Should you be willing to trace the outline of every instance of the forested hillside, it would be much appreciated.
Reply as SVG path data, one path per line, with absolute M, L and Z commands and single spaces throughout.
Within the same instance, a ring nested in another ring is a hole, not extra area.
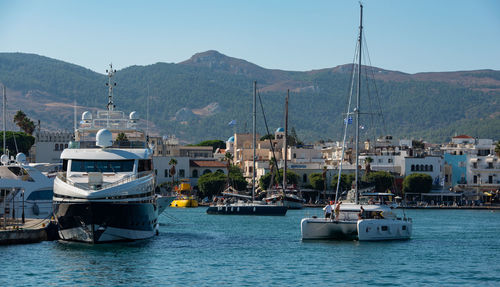
M 159 63 L 147 66 L 133 66 L 117 71 L 116 76 L 115 102 L 117 109 L 129 112 L 135 110 L 146 120 L 147 98 L 149 105 L 150 130 L 157 135 L 173 134 L 187 142 L 197 142 L 207 139 L 227 139 L 235 130 L 241 132 L 251 130 L 251 109 L 253 80 L 257 81 L 270 129 L 274 130 L 283 125 L 285 91 L 290 88 L 289 125 L 295 128 L 300 139 L 306 143 L 322 139 L 340 139 L 343 120 L 346 107 L 352 65 L 342 65 L 334 68 L 304 72 L 295 72 L 265 69 L 246 61 L 229 57 L 214 51 L 206 51 L 178 64 Z M 373 68 L 374 80 L 367 82 L 362 86 L 363 138 L 391 134 L 396 137 L 423 139 L 436 142 L 448 140 L 456 134 L 460 134 L 497 139 L 500 134 L 500 72 L 489 70 L 457 72 L 409 74 Z M 86 110 L 106 107 L 107 99 L 106 76 L 72 64 L 32 54 L 10 53 L 0 53 L 0 82 L 7 86 L 9 115 L 21 108 L 32 120 L 42 120 L 42 128 L 70 130 L 73 125 L 73 100 L 77 102 L 79 115 Z M 265 133 L 260 106 L 258 112 L 258 130 L 261 135 Z M 231 120 L 236 120 L 236 127 L 227 126 Z M 103 63 L 103 74 L 107 67 L 107 63 Z

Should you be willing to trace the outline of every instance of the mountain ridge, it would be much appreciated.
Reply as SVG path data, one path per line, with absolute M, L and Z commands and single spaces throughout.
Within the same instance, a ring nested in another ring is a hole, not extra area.
M 119 70 L 116 75 L 115 101 L 122 110 L 135 109 L 146 115 L 146 100 L 149 94 L 150 102 L 150 128 L 157 134 L 175 134 L 189 143 L 211 138 L 223 139 L 235 131 L 227 128 L 227 123 L 234 119 L 238 120 L 237 132 L 244 131 L 245 122 L 250 122 L 252 83 L 257 80 L 260 94 L 272 129 L 283 124 L 283 99 L 287 89 L 292 92 L 290 107 L 291 124 L 306 141 L 339 138 L 346 93 L 353 64 L 339 65 L 335 67 L 302 72 L 266 69 L 244 60 L 230 57 L 213 50 L 194 54 L 190 59 L 175 64 L 160 62 L 146 66 L 134 65 Z M 469 71 L 433 72 L 411 74 L 372 67 L 376 85 L 369 92 L 379 89 L 384 110 L 396 110 L 395 114 L 388 116 L 388 129 L 392 135 L 403 137 L 426 137 L 430 139 L 443 140 L 453 136 L 454 132 L 481 136 L 494 137 L 500 135 L 499 122 L 500 71 L 486 69 Z M 42 119 L 42 127 L 53 129 L 71 129 L 73 121 L 73 109 L 69 108 L 77 98 L 79 114 L 85 109 L 93 110 L 104 107 L 107 101 L 106 76 L 77 65 L 34 54 L 14 53 L 0 53 L 0 79 L 8 88 L 9 93 L 17 96 L 13 99 L 9 98 L 9 115 L 19 109 L 24 110 L 31 119 Z M 183 116 L 183 121 L 176 121 L 176 113 Z

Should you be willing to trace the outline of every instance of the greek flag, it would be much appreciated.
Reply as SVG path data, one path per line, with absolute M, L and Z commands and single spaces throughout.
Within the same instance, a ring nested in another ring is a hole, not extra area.
M 232 126 L 236 125 L 236 120 L 231 120 L 228 124 L 228 126 Z
M 349 116 L 349 117 L 344 119 L 344 124 L 352 124 L 353 120 L 351 116 Z

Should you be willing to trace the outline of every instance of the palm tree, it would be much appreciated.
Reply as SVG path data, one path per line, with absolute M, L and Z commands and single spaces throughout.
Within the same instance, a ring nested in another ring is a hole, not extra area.
M 175 167 L 178 162 L 177 161 L 175 158 L 171 158 L 169 162 L 169 165 L 173 166 L 171 167 L 169 172 L 172 178 L 172 190 L 174 186 L 174 176 L 176 173 L 176 169 Z
M 366 174 L 370 173 L 371 171 L 371 167 L 370 163 L 374 161 L 373 160 L 371 157 L 366 157 L 365 160 L 365 166 Z
M 231 163 L 234 157 L 233 156 L 229 151 L 227 151 L 224 156 L 224 159 L 222 160 L 226 161 L 227 167 L 227 182 L 228 188 L 231 184 L 230 183 L 230 177 L 229 175 L 230 171 Z

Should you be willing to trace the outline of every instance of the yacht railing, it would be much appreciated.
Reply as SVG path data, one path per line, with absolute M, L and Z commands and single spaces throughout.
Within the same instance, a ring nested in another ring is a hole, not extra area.
M 101 190 L 109 188 L 129 182 L 153 174 L 151 171 L 145 171 L 135 174 L 129 175 L 118 180 L 114 182 L 108 183 L 95 184 L 83 183 L 78 183 L 73 181 L 66 176 L 66 172 L 62 172 L 58 173 L 57 178 L 62 181 L 68 184 L 84 190 Z

